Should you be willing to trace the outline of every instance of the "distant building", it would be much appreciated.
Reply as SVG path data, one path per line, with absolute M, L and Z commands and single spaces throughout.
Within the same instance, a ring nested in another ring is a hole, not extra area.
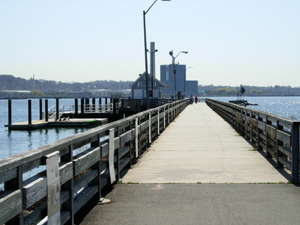
M 149 95 L 149 100 L 154 99 L 161 99 L 163 94 L 168 90 L 168 86 L 154 77 L 148 74 Z M 132 83 L 131 88 L 131 98 L 134 99 L 144 99 L 143 104 L 146 104 L 147 95 L 146 88 L 146 73 L 145 73 L 139 77 L 136 81 Z M 153 86 L 153 91 L 152 88 L 152 84 Z
M 186 97 L 188 97 L 192 94 L 193 96 L 197 96 L 199 95 L 198 92 L 198 81 L 194 80 L 195 81 L 189 81 L 191 80 L 187 81 L 186 82 Z
M 0 97 L 2 98 L 6 98 L 21 97 L 26 97 L 30 95 L 31 93 L 31 91 L 27 90 L 0 90 Z
M 175 65 L 176 75 L 175 73 L 176 81 L 173 77 L 173 69 L 174 69 L 172 64 L 168 65 L 161 65 L 160 68 L 160 80 L 164 83 L 169 86 L 169 89 L 166 91 L 167 97 L 171 97 L 175 96 L 176 93 L 174 92 L 180 92 L 181 94 L 181 96 L 186 94 L 185 93 L 186 88 L 185 86 L 186 76 L 185 71 L 186 73 L 186 65 Z M 176 87 L 176 91 L 175 89 Z

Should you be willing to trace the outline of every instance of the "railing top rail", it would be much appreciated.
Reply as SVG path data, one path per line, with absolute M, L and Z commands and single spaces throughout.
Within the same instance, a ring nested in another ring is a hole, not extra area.
M 207 97 L 206 101 L 209 101 L 225 105 L 231 108 L 238 109 L 245 112 L 245 111 L 250 112 L 253 114 L 261 116 L 265 118 L 269 117 L 268 118 L 268 120 L 275 121 L 280 121 L 286 124 L 291 125 L 300 125 L 300 121 L 296 121 L 286 118 L 273 114 L 257 110 L 253 109 L 245 108 L 247 107 L 237 105 L 233 103 L 225 102 L 217 100 L 209 99 Z
M 70 145 L 75 145 L 82 142 L 84 140 L 92 138 L 97 136 L 98 134 L 103 135 L 108 130 L 117 127 L 126 126 L 131 121 L 136 119 L 134 118 L 142 118 L 150 113 L 155 111 L 168 105 L 168 104 L 172 105 L 174 103 L 169 103 L 162 106 L 138 113 L 123 119 L 107 124 L 89 130 L 54 142 L 31 150 L 8 157 L 9 158 L 0 159 L 0 173 L 6 172 L 19 166 L 33 161 L 39 159 L 43 156 L 51 153 L 55 151 L 60 151 L 68 149 Z M 181 100 L 177 103 L 182 103 L 186 100 Z

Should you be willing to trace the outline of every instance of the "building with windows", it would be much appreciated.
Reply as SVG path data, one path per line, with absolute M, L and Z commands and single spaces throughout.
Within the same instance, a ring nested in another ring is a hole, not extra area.
M 193 80 L 189 80 L 187 81 L 186 82 L 186 97 L 188 97 L 192 95 L 194 96 L 198 96 L 199 95 L 198 92 L 198 82 L 197 80 L 191 81 Z
M 175 77 L 173 77 L 173 72 L 174 68 L 172 64 L 168 65 L 161 65 L 160 68 L 160 80 L 164 83 L 169 86 L 169 89 L 163 94 L 167 94 L 167 98 L 171 98 L 175 96 L 176 92 L 180 97 L 187 97 L 191 95 L 191 94 L 196 95 L 198 95 L 198 81 L 187 81 L 186 78 L 186 65 L 175 65 Z
M 163 94 L 168 90 L 168 86 L 154 77 L 149 74 L 148 75 L 148 80 L 149 96 L 149 100 L 152 100 L 162 99 Z M 147 96 L 146 85 L 146 73 L 143 73 L 136 81 L 132 83 L 131 88 L 131 98 L 134 99 L 143 99 L 142 104 L 146 103 Z
M 160 68 L 160 80 L 164 83 L 169 86 L 169 88 L 165 94 L 166 94 L 168 98 L 175 96 L 175 94 L 180 92 L 181 96 L 184 95 L 185 90 L 185 86 L 186 76 L 185 78 L 186 65 L 175 65 L 175 69 L 176 73 L 174 78 L 173 75 L 173 71 L 174 69 L 172 64 L 168 65 L 161 65 Z M 176 76 L 176 80 L 175 78 Z

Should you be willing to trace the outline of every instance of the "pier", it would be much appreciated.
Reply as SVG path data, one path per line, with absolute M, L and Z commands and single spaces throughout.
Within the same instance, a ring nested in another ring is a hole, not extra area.
M 13 100 L 8 100 L 8 124 L 4 125 L 10 130 L 29 130 L 53 127 L 86 127 L 102 125 L 134 114 L 144 110 L 141 99 L 129 99 L 109 98 L 94 98 L 90 99 L 88 98 L 74 99 L 74 104 L 70 105 L 60 105 L 60 99 L 56 98 L 55 100 L 56 104 L 48 108 L 48 99 L 44 99 L 44 104 L 43 99 L 39 99 L 39 115 L 38 119 L 33 120 L 32 115 L 32 100 L 28 98 L 28 105 L 26 110 L 28 113 L 28 121 L 16 122 L 12 122 L 12 116 L 14 113 L 12 109 Z M 174 101 L 170 99 L 155 99 L 153 102 L 154 105 L 159 106 Z
M 190 104 L 189 100 L 175 101 L 116 121 L 15 156 L 0 160 L 0 183 L 4 183 L 5 189 L 0 195 L 0 224 L 33 224 L 45 218 L 49 204 L 47 200 L 47 173 L 45 169 L 26 181 L 22 181 L 22 174 L 34 168 L 47 165 L 47 160 L 55 154 L 60 156 L 60 162 L 56 165 L 59 172 L 60 220 L 61 224 L 224 224 L 268 224 L 297 223 L 300 218 L 298 211 L 300 206 L 298 202 L 300 191 L 298 186 L 294 184 L 299 182 L 299 122 L 290 120 L 233 104 L 206 99 L 206 103 Z M 77 155 L 72 153 L 83 146 L 89 146 Z

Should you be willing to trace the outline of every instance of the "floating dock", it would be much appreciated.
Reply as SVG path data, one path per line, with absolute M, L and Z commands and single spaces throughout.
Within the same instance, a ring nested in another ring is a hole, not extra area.
M 74 119 L 62 120 L 57 121 L 54 119 L 48 119 L 48 121 L 42 120 L 35 120 L 30 123 L 32 124 L 28 124 L 28 122 L 23 122 L 6 125 L 4 126 L 7 127 L 11 130 L 29 130 L 45 128 L 64 127 L 90 127 L 99 126 L 107 123 L 108 122 L 107 118 L 76 118 L 78 119 Z

